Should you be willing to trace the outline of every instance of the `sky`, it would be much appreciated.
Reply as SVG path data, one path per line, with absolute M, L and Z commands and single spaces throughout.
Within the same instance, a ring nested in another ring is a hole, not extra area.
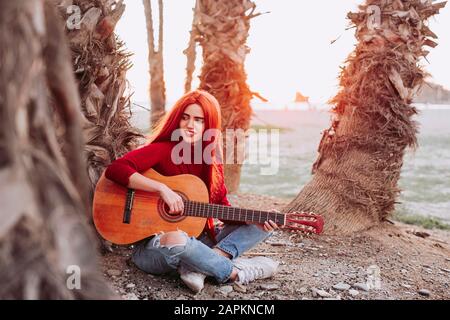
M 362 0 L 333 0 L 311 1 L 287 0 L 254 0 L 257 6 L 257 12 L 270 12 L 252 19 L 247 45 L 251 50 L 246 59 L 245 68 L 251 90 L 258 92 L 272 104 L 292 102 L 297 90 L 314 102 L 326 102 L 337 92 L 339 71 L 349 53 L 355 48 L 354 29 L 345 30 L 350 26 L 346 16 L 347 12 L 355 10 Z M 191 29 L 194 0 L 164 0 L 164 62 L 167 103 L 175 102 L 184 92 L 186 57 L 182 52 L 187 46 Z M 116 29 L 117 34 L 126 44 L 128 50 L 134 54 L 131 59 L 134 65 L 127 75 L 134 102 L 148 101 L 148 88 L 149 84 L 147 35 L 143 5 L 141 0 L 125 0 L 126 10 Z M 450 56 L 450 3 L 439 15 L 431 19 L 429 25 L 432 31 L 439 36 L 437 48 L 431 48 L 427 60 L 421 62 L 432 76 L 432 81 L 450 89 L 450 70 L 448 60 Z M 197 48 L 197 69 L 194 78 L 193 89 L 199 83 L 197 78 L 201 65 L 201 49 Z M 157 1 L 152 0 L 155 28 L 158 29 Z

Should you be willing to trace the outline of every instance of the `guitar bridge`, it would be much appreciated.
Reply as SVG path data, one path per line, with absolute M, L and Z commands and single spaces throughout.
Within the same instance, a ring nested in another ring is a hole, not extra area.
M 123 223 L 130 224 L 131 220 L 131 213 L 133 205 L 134 196 L 135 194 L 135 190 L 132 189 L 128 189 L 126 200 L 125 207 L 123 215 Z

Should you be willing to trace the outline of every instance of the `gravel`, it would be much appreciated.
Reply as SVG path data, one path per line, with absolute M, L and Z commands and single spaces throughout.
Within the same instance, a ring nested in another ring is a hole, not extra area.
M 271 242 L 288 244 L 284 246 L 274 246 L 269 243 L 263 242 L 243 257 L 251 257 L 256 254 L 266 253 L 268 257 L 280 262 L 278 273 L 269 280 L 258 280 L 241 287 L 234 285 L 224 289 L 209 277 L 202 292 L 194 295 L 176 273 L 168 275 L 158 276 L 147 274 L 136 267 L 130 260 L 131 250 L 129 246 L 113 246 L 114 252 L 103 254 L 100 258 L 103 273 L 119 297 L 131 300 L 141 298 L 152 300 L 183 299 L 208 300 L 216 298 L 249 300 L 260 299 L 337 299 L 340 293 L 342 299 L 425 299 L 450 300 L 448 276 L 450 268 L 450 232 L 439 230 L 427 230 L 432 236 L 425 239 L 408 234 L 411 227 L 395 221 L 395 225 L 383 224 L 355 235 L 333 235 L 319 236 L 313 235 L 306 237 L 285 232 L 277 232 L 270 238 Z M 237 195 L 237 206 L 253 209 L 275 208 L 273 204 L 275 197 Z M 376 265 L 381 269 L 382 290 L 369 290 L 366 284 L 367 278 L 367 268 L 372 265 Z M 341 283 L 352 285 L 351 289 L 339 290 Z M 288 200 L 280 199 L 279 209 L 287 204 Z M 304 248 L 317 248 L 321 251 L 308 250 Z
M 354 297 L 358 295 L 359 295 L 359 291 L 354 289 L 350 289 L 349 292 L 350 295 Z
M 351 287 L 350 285 L 342 282 L 339 283 L 334 285 L 333 284 L 333 289 L 341 291 L 345 291 L 350 289 Z
M 332 297 L 332 295 L 324 290 L 315 288 L 310 289 L 312 290 L 313 296 L 319 296 L 323 298 L 328 298 Z
M 428 297 L 432 294 L 431 293 L 429 290 L 425 289 L 422 289 L 418 291 L 419 294 L 423 296 Z
M 357 283 L 353 284 L 353 287 L 356 289 L 362 290 L 363 291 L 368 292 L 369 290 L 368 286 L 364 283 Z
M 274 283 L 264 283 L 259 286 L 259 289 L 270 291 L 273 291 L 279 289 L 279 285 Z

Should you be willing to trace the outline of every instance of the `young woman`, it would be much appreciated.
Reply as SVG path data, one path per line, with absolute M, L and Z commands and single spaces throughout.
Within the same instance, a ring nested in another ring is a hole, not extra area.
M 148 145 L 133 151 L 112 163 L 106 170 L 106 177 L 115 182 L 129 188 L 151 192 L 158 192 L 173 214 L 183 212 L 183 202 L 181 197 L 163 183 L 147 178 L 140 173 L 152 168 L 161 174 L 167 176 L 183 174 L 192 174 L 201 178 L 209 189 L 209 203 L 231 206 L 226 196 L 227 192 L 224 182 L 220 145 L 218 136 L 209 136 L 211 132 L 220 132 L 221 126 L 220 106 L 217 100 L 210 94 L 204 91 L 197 90 L 186 94 L 176 103 L 171 111 L 160 121 L 153 134 Z M 249 259 L 237 258 L 242 254 L 268 237 L 278 226 L 272 221 L 268 221 L 261 225 L 238 223 L 226 221 L 219 227 L 214 228 L 213 219 L 208 219 L 203 233 L 199 238 L 189 237 L 182 230 L 158 234 L 137 244 L 132 255 L 132 261 L 143 271 L 158 275 L 178 270 L 184 283 L 197 293 L 203 288 L 205 276 L 212 276 L 220 283 L 236 281 L 244 284 L 254 280 L 273 276 L 279 264 L 269 258 L 259 257 Z

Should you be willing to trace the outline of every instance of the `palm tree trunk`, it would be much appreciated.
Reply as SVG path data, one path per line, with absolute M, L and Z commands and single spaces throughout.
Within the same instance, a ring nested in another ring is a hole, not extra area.
M 196 42 L 198 41 L 197 37 L 198 35 L 196 31 L 196 26 L 199 21 L 199 0 L 196 0 L 195 7 L 193 10 L 193 17 L 192 28 L 190 32 L 190 37 L 188 46 L 183 52 L 187 58 L 186 72 L 185 89 L 185 93 L 191 92 L 193 74 L 195 70 L 196 52 Z
M 0 60 L 0 179 L 2 183 L 0 190 L 1 209 L 0 214 L 0 299 L 101 299 L 115 297 L 98 270 L 93 233 L 86 220 L 88 196 L 88 182 L 83 151 L 80 102 L 71 64 L 70 53 L 63 30 L 63 24 L 52 3 L 41 0 L 0 0 Z M 77 271 L 79 276 L 79 284 L 76 279 Z
M 159 8 L 159 27 L 158 50 L 155 49 L 154 34 L 152 13 L 151 0 L 143 0 L 144 5 L 147 29 L 148 45 L 149 53 L 148 57 L 150 78 L 150 88 L 149 88 L 151 104 L 151 126 L 154 126 L 165 113 L 165 107 L 166 101 L 163 62 L 163 1 L 159 0 L 158 4 Z
M 433 15 L 438 13 L 445 3 L 432 4 L 431 1 L 411 0 L 402 1 L 394 0 L 367 0 L 365 4 L 360 6 L 358 13 L 349 13 L 348 17 L 356 27 L 356 37 L 359 41 L 355 50 L 347 59 L 347 64 L 340 76 L 341 91 L 332 99 L 334 118 L 331 127 L 324 132 L 319 148 L 319 155 L 313 167 L 313 178 L 284 210 L 289 211 L 312 211 L 322 214 L 326 221 L 325 230 L 329 232 L 351 232 L 364 229 L 377 224 L 384 220 L 392 213 L 400 191 L 398 185 L 405 149 L 416 146 L 417 123 L 411 118 L 418 112 L 411 104 L 413 97 L 422 84 L 426 75 L 419 65 L 419 59 L 428 53 L 422 46 L 436 46 L 428 37 L 437 38 L 426 26 L 426 20 Z
M 225 166 L 224 164 L 225 183 L 230 193 L 238 191 L 242 161 L 237 156 L 243 153 L 244 143 L 237 144 L 238 138 L 231 139 L 227 142 L 225 130 L 230 129 L 246 131 L 250 126 L 252 112 L 250 101 L 253 95 L 246 82 L 247 78 L 244 66 L 245 59 L 249 49 L 246 44 L 250 26 L 250 19 L 258 15 L 254 15 L 255 5 L 251 0 L 215 1 L 211 0 L 198 0 L 199 17 L 193 28 L 194 38 L 198 40 L 203 50 L 203 65 L 200 77 L 200 89 L 207 91 L 216 97 L 222 107 L 222 125 L 224 144 Z M 227 157 L 232 161 L 226 161 Z
M 85 149 L 88 165 L 88 173 L 90 181 L 90 192 L 92 196 L 94 187 L 105 168 L 111 161 L 137 147 L 140 143 L 140 133 L 129 124 L 131 114 L 129 97 L 125 95 L 126 85 L 126 72 L 131 66 L 129 59 L 131 54 L 124 51 L 124 44 L 114 35 L 114 28 L 125 10 L 125 6 L 122 1 L 94 0 L 76 0 L 70 1 L 60 0 L 60 13 L 66 22 L 66 31 L 72 53 L 73 64 L 81 99 L 81 103 L 84 119 L 83 131 L 87 141 Z

